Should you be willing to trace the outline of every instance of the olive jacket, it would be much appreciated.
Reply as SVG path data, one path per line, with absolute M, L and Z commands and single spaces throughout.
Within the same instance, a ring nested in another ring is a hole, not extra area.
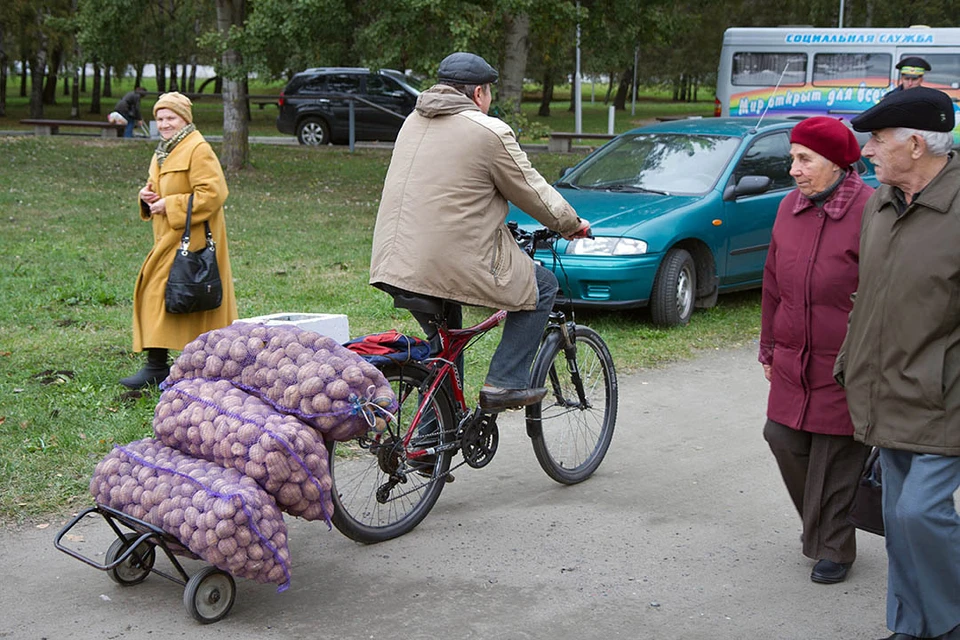
M 530 164 L 509 126 L 500 120 L 486 115 L 469 99 L 451 87 L 436 85 L 420 95 L 415 111 L 407 118 L 398 135 L 384 185 L 374 232 L 370 274 L 370 284 L 385 284 L 409 291 L 469 304 L 517 311 L 534 309 L 538 298 L 533 262 L 521 250 L 507 229 L 508 200 L 549 228 L 570 235 L 578 229 L 580 221 L 572 207 Z
M 833 371 L 845 387 L 856 438 L 869 445 L 927 454 L 960 456 L 960 197 L 960 159 L 953 153 L 944 169 L 924 188 L 902 214 L 898 215 L 893 187 L 882 185 L 865 206 L 861 233 L 859 282 L 845 340 Z
M 238 317 L 227 241 L 226 224 L 223 206 L 228 194 L 225 178 L 216 154 L 198 131 L 193 131 L 177 144 L 160 168 L 154 155 L 149 168 L 149 180 L 160 197 L 165 199 L 166 215 L 151 216 L 147 204 L 138 199 L 141 219 L 152 222 L 154 242 L 142 265 L 135 285 L 133 320 L 133 348 L 138 352 L 148 348 L 162 348 L 179 350 L 202 333 L 229 325 Z M 222 305 L 217 309 L 187 314 L 170 314 L 165 311 L 164 297 L 168 275 L 185 226 L 188 197 L 194 194 L 189 250 L 196 251 L 205 245 L 204 221 L 208 221 L 216 247 L 217 260 L 223 289 Z

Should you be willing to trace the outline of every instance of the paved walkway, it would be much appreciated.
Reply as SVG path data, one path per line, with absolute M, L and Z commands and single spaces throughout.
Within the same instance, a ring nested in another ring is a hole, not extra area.
M 620 416 L 612 449 L 593 479 L 567 488 L 550 481 L 537 464 L 517 413 L 504 420 L 500 450 L 488 468 L 459 472 L 423 525 L 403 538 L 373 546 L 361 546 L 320 524 L 289 520 L 293 580 L 290 590 L 278 595 L 272 587 L 239 580 L 237 603 L 228 618 L 212 626 L 200 626 L 187 616 L 180 587 L 153 575 L 137 587 L 120 588 L 103 574 L 55 550 L 52 538 L 63 522 L 4 534 L 0 552 L 0 638 L 180 638 L 328 638 L 356 640 L 412 638 L 585 640 L 594 638 L 847 640 L 885 637 L 884 606 L 886 560 L 881 537 L 860 534 L 860 556 L 845 584 L 819 586 L 808 579 L 813 562 L 800 554 L 800 524 L 762 437 L 766 388 L 752 345 L 737 350 L 708 352 L 691 361 L 621 377 Z M 76 548 L 87 554 L 102 554 L 111 541 L 105 525 L 97 522 L 77 530 Z

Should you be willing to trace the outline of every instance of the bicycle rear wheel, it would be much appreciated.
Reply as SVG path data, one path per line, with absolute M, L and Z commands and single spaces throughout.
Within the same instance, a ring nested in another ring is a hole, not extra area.
M 602 338 L 590 328 L 578 325 L 575 329 L 575 349 L 568 355 L 564 347 L 564 340 L 559 332 L 553 332 L 546 338 L 534 363 L 532 377 L 532 387 L 547 387 L 547 394 L 541 403 L 527 407 L 527 427 L 538 462 L 551 479 L 563 484 L 576 484 L 588 478 L 600 465 L 612 440 L 618 409 L 618 385 L 612 356 Z M 583 395 L 581 399 L 576 378 L 579 373 Z
M 429 373 L 420 364 L 384 367 L 382 371 L 396 393 L 400 405 L 396 415 L 378 441 L 372 442 L 364 438 L 346 443 L 330 443 L 330 471 L 333 481 L 332 495 L 334 504 L 333 525 L 347 537 L 362 543 L 375 543 L 398 537 L 414 529 L 426 516 L 439 498 L 452 457 L 452 449 L 416 459 L 408 458 L 403 440 L 422 400 L 420 388 Z M 432 397 L 409 447 L 417 450 L 449 443 L 454 438 L 456 427 L 451 406 L 446 395 L 441 390 Z

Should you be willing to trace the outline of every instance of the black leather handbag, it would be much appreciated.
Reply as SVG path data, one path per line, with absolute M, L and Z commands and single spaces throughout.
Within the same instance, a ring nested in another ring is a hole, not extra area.
M 189 251 L 190 234 L 193 202 L 193 193 L 188 200 L 185 230 L 171 268 L 165 292 L 165 304 L 167 313 L 180 314 L 211 310 L 220 307 L 222 300 L 222 287 L 217 260 L 215 246 L 208 221 L 204 222 L 206 244 L 204 248 L 195 252 Z
M 882 471 L 879 456 L 879 449 L 874 447 L 866 461 L 856 491 L 855 497 L 848 516 L 849 521 L 857 528 L 884 537 L 884 530 L 882 500 Z

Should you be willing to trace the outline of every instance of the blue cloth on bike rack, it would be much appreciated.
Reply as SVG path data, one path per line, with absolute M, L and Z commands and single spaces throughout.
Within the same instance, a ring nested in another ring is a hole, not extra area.
M 419 337 L 403 335 L 394 329 L 386 332 L 361 336 L 346 342 L 343 346 L 359 355 L 372 364 L 380 366 L 392 363 L 402 364 L 412 361 L 421 361 L 429 357 L 430 353 L 429 343 Z

